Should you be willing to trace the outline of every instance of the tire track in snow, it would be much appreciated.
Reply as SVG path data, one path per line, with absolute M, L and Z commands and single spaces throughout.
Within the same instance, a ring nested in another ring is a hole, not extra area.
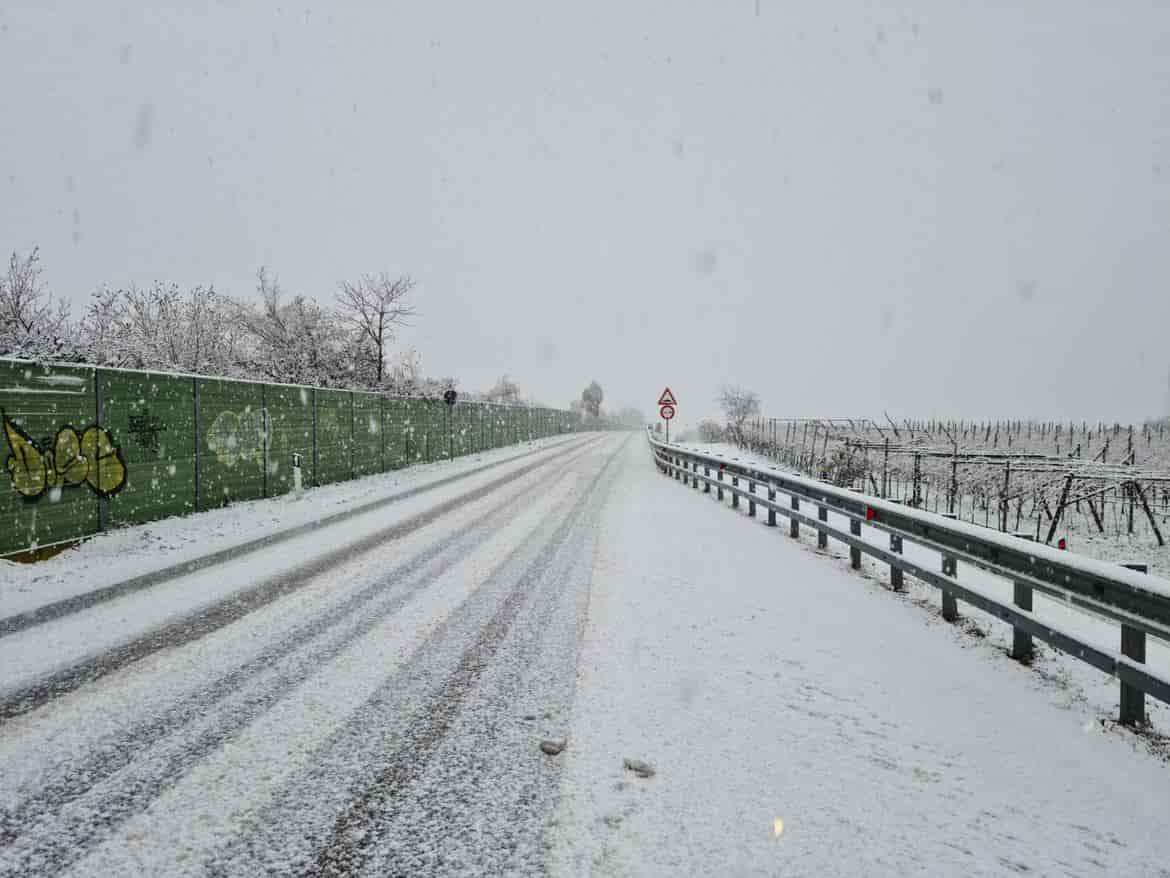
M 182 646 L 221 628 L 301 588 L 311 580 L 340 564 L 419 529 L 462 505 L 478 499 L 537 468 L 562 459 L 572 452 L 572 448 L 547 459 L 530 464 L 417 515 L 319 557 L 309 563 L 266 580 L 244 591 L 236 592 L 213 604 L 182 616 L 153 630 L 42 678 L 9 691 L 0 696 L 0 730 L 6 721 L 30 712 L 55 699 L 161 650 Z M 600 440 L 591 439 L 586 444 L 594 444 Z
M 582 561 L 574 552 L 579 537 L 601 505 L 613 478 L 613 463 L 625 447 L 624 441 L 610 454 L 562 520 L 548 522 L 513 551 L 469 597 L 436 628 L 399 671 L 388 677 L 357 711 L 314 752 L 305 771 L 277 792 L 265 807 L 247 814 L 236 838 L 199 868 L 213 875 L 268 874 L 334 875 L 357 873 L 376 852 L 373 846 L 389 828 L 380 819 L 380 810 L 408 787 L 426 768 L 519 617 L 531 602 L 555 603 L 566 572 Z
M 588 447 L 571 455 L 559 468 L 485 511 L 471 530 L 445 537 L 308 623 L 296 627 L 247 663 L 207 684 L 155 718 L 131 728 L 80 761 L 59 767 L 58 778 L 48 780 L 35 794 L 7 812 L 0 811 L 0 852 L 22 836 L 35 836 L 22 841 L 17 871 L 65 867 L 172 786 L 191 765 L 228 741 L 297 686 L 402 607 L 428 585 L 505 527 L 514 509 L 564 476 L 562 466 L 590 452 Z M 143 772 L 132 765 L 150 746 L 202 722 L 203 727 L 183 742 L 183 746 Z M 54 814 L 128 766 L 132 767 L 118 779 L 119 788 L 65 818 L 54 819 Z M 291 661 L 292 667 L 266 674 L 281 661 Z M 206 712 L 217 706 L 221 715 L 206 723 Z M 334 637 L 325 637 L 335 628 L 342 628 Z
M 325 527 L 344 522 L 358 516 L 483 473 L 490 470 L 571 442 L 567 440 L 516 455 L 415 487 L 388 497 L 380 498 L 304 524 L 151 572 L 0 619 L 0 638 L 79 612 L 92 607 L 214 566 L 232 561 L 270 546 L 291 540 Z

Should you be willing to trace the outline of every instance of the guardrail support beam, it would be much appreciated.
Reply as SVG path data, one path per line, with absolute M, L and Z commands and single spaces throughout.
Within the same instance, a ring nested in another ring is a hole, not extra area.
M 904 590 L 904 571 L 898 566 L 891 564 L 890 575 L 891 586 L 893 590 L 899 592 Z M 894 534 L 890 534 L 889 541 L 889 547 L 890 551 L 900 555 L 903 551 L 903 539 L 901 535 Z
M 1011 657 L 1020 661 L 1027 662 L 1031 660 L 1034 648 L 1033 639 L 1030 634 L 1013 627 L 1013 639 Z M 1031 612 L 1033 608 L 1032 598 L 1033 594 L 1032 588 L 1022 583 L 1013 582 L 1013 603 L 1023 609 Z M 1015 535 L 1029 541 L 1034 541 L 1034 535 L 1030 533 L 1016 533 Z
M 709 494 L 711 489 L 710 483 L 704 480 L 703 492 Z M 709 478 L 710 476 L 710 470 L 708 466 L 704 466 L 704 475 Z
M 717 486 L 717 498 L 720 502 L 724 500 L 724 490 L 722 484 Z M 717 478 L 720 483 L 724 481 L 724 472 L 721 468 L 717 473 Z
M 799 539 L 799 521 L 794 517 L 790 519 L 790 537 L 794 539 Z M 793 493 L 790 504 L 792 509 L 799 511 L 800 506 L 799 497 Z
M 756 513 L 756 504 L 754 500 L 749 498 L 748 505 L 749 509 L 748 510 L 749 517 L 755 517 Z M 748 488 L 749 494 L 755 494 L 755 482 L 749 478 L 748 483 Z
M 694 461 L 692 464 L 692 486 L 694 490 L 698 490 L 700 481 L 698 474 L 698 462 Z
M 1145 724 L 1144 692 L 1121 681 L 1119 720 L 1122 724 L 1134 726 Z M 1121 653 L 1135 662 L 1146 663 L 1146 632 L 1121 623 Z M 1136 562 L 1122 564 L 1126 568 L 1143 573 L 1148 573 L 1148 565 Z
M 948 622 L 956 622 L 959 616 L 956 597 L 954 593 L 945 588 L 942 591 L 942 615 L 944 620 Z M 942 573 L 953 578 L 957 576 L 957 560 L 954 556 L 942 555 Z
M 857 570 L 861 569 L 861 549 L 856 547 L 850 546 L 850 558 L 851 568 Z M 861 537 L 861 521 L 856 519 L 850 519 L 850 534 L 856 537 Z
M 732 491 L 732 500 L 731 504 L 733 509 L 739 509 L 739 493 Z M 733 474 L 732 479 L 732 487 L 738 487 L 739 481 L 737 476 Z
M 826 530 L 822 529 L 818 529 L 817 534 L 817 543 L 818 549 L 826 550 L 828 545 L 828 535 Z M 826 506 L 818 506 L 818 520 L 824 522 L 828 522 L 828 510 Z
M 1026 663 L 1031 661 L 1033 654 L 1033 640 L 1032 635 L 1013 626 L 1013 635 L 1011 655 L 1012 658 Z M 1031 612 L 1033 608 L 1033 591 L 1031 587 L 1019 582 L 1013 582 L 1013 603 L 1021 609 Z
M 776 526 L 776 513 L 773 508 L 769 508 L 768 513 L 768 518 L 767 522 L 768 526 Z M 776 499 L 776 492 L 774 488 L 769 487 L 768 492 L 768 500 L 774 502 Z

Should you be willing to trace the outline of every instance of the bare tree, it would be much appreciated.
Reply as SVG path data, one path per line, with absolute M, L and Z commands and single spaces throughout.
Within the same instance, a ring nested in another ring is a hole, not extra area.
M 384 273 L 363 275 L 356 283 L 341 281 L 337 295 L 338 315 L 342 321 L 355 335 L 359 351 L 373 368 L 373 379 L 378 387 L 383 383 L 389 344 L 393 340 L 395 327 L 406 325 L 409 318 L 416 314 L 415 308 L 406 301 L 416 283 L 408 276 L 403 275 L 393 279 Z
M 0 277 L 0 352 L 39 359 L 49 359 L 61 356 L 65 351 L 70 333 L 68 304 L 51 296 L 42 283 L 39 249 L 35 247 L 24 258 L 14 251 L 11 255 L 7 273 Z
M 749 419 L 760 414 L 760 401 L 757 394 L 738 385 L 724 385 L 720 388 L 718 400 L 727 422 L 726 430 L 729 437 L 738 445 L 743 446 L 746 440 L 745 425 Z

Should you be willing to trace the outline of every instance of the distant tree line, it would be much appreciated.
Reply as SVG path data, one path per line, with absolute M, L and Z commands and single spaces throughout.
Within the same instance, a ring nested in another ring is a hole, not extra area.
M 308 295 L 287 293 L 265 267 L 257 271 L 254 295 L 246 299 L 229 296 L 210 286 L 183 287 L 159 280 L 145 287 L 99 287 L 80 314 L 46 288 L 39 249 L 23 254 L 13 252 L 0 282 L 0 355 L 46 362 L 85 363 L 111 367 L 172 371 L 347 389 L 381 391 L 394 395 L 436 397 L 459 383 L 452 377 L 425 377 L 415 348 L 393 349 L 396 333 L 417 314 L 412 298 L 417 286 L 411 276 L 374 273 L 340 281 L 331 301 L 327 305 Z M 520 388 L 505 375 L 487 393 L 463 395 L 510 403 L 523 401 Z

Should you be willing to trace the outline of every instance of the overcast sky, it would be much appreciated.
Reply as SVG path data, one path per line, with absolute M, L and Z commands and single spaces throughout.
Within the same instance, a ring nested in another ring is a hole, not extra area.
M 684 422 L 713 413 L 716 386 L 727 380 L 757 389 L 770 416 L 1027 416 L 1135 419 L 1170 410 L 1170 5 L 1163 2 L 719 2 L 498 1 L 266 7 L 165 3 L 150 12 L 95 3 L 11 5 L 0 10 L 0 249 L 41 248 L 50 287 L 81 307 L 96 285 L 167 280 L 249 296 L 257 266 L 269 265 L 286 289 L 329 298 L 337 279 L 367 271 L 411 272 L 420 282 L 419 320 L 400 342 L 418 346 L 426 372 L 459 375 L 465 388 L 484 389 L 505 371 L 538 400 L 564 406 L 593 377 L 605 388 L 607 408 L 634 404 L 649 414 L 665 383 L 675 390 Z

